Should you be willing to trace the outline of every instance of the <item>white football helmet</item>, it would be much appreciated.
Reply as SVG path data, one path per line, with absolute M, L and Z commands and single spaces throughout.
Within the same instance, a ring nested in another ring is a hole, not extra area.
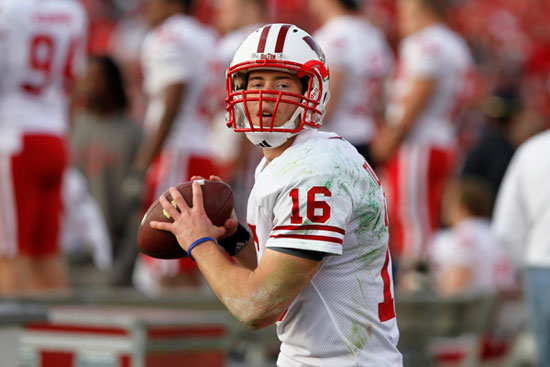
M 256 30 L 241 43 L 227 71 L 226 92 L 226 124 L 237 132 L 245 132 L 248 139 L 254 144 L 263 148 L 271 148 L 278 147 L 304 128 L 317 128 L 321 126 L 325 108 L 329 98 L 329 74 L 324 54 L 317 42 L 305 31 L 293 25 L 287 24 L 268 24 Z M 302 95 L 282 91 L 262 90 L 246 90 L 249 71 L 264 69 L 288 72 L 297 75 L 302 81 Z M 268 102 L 275 105 L 270 124 L 253 125 L 247 102 L 259 102 L 260 116 L 263 102 Z M 277 109 L 281 102 L 298 106 L 291 118 L 281 126 L 274 126 Z

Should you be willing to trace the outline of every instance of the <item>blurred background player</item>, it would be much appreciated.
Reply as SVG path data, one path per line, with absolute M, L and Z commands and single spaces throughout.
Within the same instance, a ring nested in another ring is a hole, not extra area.
M 0 242 L 0 292 L 19 291 L 66 287 L 68 283 L 65 266 L 60 255 L 61 186 L 63 173 L 68 161 L 66 138 L 68 126 L 68 94 L 71 90 L 74 78 L 84 65 L 87 34 L 87 16 L 79 2 L 70 0 L 4 0 L 0 7 Z
M 445 2 L 438 0 L 399 0 L 398 5 L 398 18 L 400 30 L 403 37 L 399 47 L 398 63 L 394 72 L 387 109 L 387 124 L 374 141 L 373 156 L 378 163 L 385 164 L 385 179 L 387 190 L 391 227 L 391 248 L 397 259 L 397 271 L 401 263 L 405 270 L 425 258 L 426 245 L 432 233 L 439 225 L 441 196 L 449 175 L 455 170 L 456 139 L 454 121 L 459 104 L 463 99 L 463 92 L 467 76 L 471 69 L 471 57 L 467 46 L 460 36 L 453 32 L 444 24 Z
M 96 55 L 89 59 L 87 68 L 76 90 L 76 99 L 80 100 L 82 107 L 73 111 L 74 121 L 70 137 L 72 156 L 72 165 L 79 170 L 86 179 L 86 185 L 92 196 L 97 200 L 107 226 L 114 260 L 115 284 L 123 284 L 130 285 L 130 275 L 137 255 L 136 238 L 142 208 L 134 202 L 124 202 L 122 189 L 124 180 L 131 173 L 138 149 L 142 140 L 141 128 L 128 116 L 129 104 L 121 72 L 117 64 L 111 57 Z
M 254 175 L 254 170 L 262 156 L 261 150 L 251 145 L 242 134 L 234 134 L 232 130 L 227 128 L 225 121 L 225 91 L 222 87 L 225 83 L 225 71 L 230 64 L 235 52 L 242 41 L 254 30 L 262 26 L 266 17 L 267 9 L 267 0 L 217 0 L 214 20 L 214 24 L 222 36 L 217 42 L 210 70 L 211 79 L 208 93 L 211 100 L 213 113 L 210 139 L 217 162 L 221 167 L 220 175 L 231 184 L 235 197 L 235 209 L 238 215 L 245 215 L 248 196 L 253 185 Z
M 327 108 L 323 129 L 335 132 L 353 144 L 369 163 L 374 163 L 370 156 L 370 145 L 376 133 L 376 122 L 380 119 L 383 108 L 382 98 L 383 84 L 393 66 L 393 55 L 384 34 L 370 23 L 361 13 L 362 0 L 308 0 L 310 12 L 323 24 L 313 35 L 324 50 L 331 75 L 330 99 Z
M 458 178 L 449 182 L 444 193 L 442 211 L 443 223 L 448 226 L 445 230 L 438 231 L 431 242 L 429 250 L 429 267 L 435 290 L 443 296 L 454 296 L 468 294 L 493 294 L 513 289 L 515 278 L 511 263 L 492 233 L 490 220 L 492 205 L 492 197 L 490 187 L 485 182 L 475 178 Z
M 521 145 L 514 155 L 506 172 L 498 194 L 494 212 L 493 229 L 495 235 L 502 244 L 505 251 L 514 262 L 515 266 L 523 271 L 526 302 L 529 308 L 531 328 L 537 343 L 540 367 L 550 367 L 550 293 L 544 290 L 550 290 L 550 131 L 548 130 L 533 137 Z
M 207 175 L 216 172 L 206 138 L 209 126 L 208 116 L 201 108 L 201 100 L 207 97 L 204 93 L 207 80 L 207 65 L 213 51 L 216 37 L 215 32 L 191 16 L 193 0 L 147 0 L 145 7 L 146 16 L 152 28 L 144 40 L 142 48 L 142 65 L 144 76 L 144 88 L 149 98 L 144 125 L 145 138 L 136 158 L 134 180 L 128 179 L 126 189 L 138 195 L 142 192 L 139 184 L 132 188 L 132 183 L 139 183 L 139 178 L 146 173 L 144 208 L 169 187 L 187 180 L 194 175 Z M 156 279 L 159 285 L 198 285 L 196 264 L 187 259 L 179 260 L 158 260 L 142 256 L 144 268 L 139 265 L 136 280 L 139 287 L 153 291 L 158 287 L 153 284 L 143 285 L 139 279 Z M 155 275 L 144 277 L 138 276 L 143 269 Z

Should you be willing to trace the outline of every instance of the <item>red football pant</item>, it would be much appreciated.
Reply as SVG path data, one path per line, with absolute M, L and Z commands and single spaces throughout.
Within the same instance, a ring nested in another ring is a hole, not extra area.
M 22 150 L 14 155 L 0 154 L 0 256 L 13 257 L 22 254 L 32 257 L 42 257 L 58 254 L 60 250 L 59 238 L 62 209 L 61 187 L 64 170 L 67 164 L 67 152 L 64 138 L 51 135 L 30 134 L 23 136 L 22 145 Z

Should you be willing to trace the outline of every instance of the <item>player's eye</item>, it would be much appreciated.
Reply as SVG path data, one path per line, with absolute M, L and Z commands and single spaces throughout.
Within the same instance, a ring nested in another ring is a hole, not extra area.
M 285 79 L 285 80 L 278 81 L 275 85 L 275 89 L 278 90 L 282 90 L 286 91 L 288 90 L 292 90 L 294 87 L 293 83 L 290 81 Z
M 255 80 L 253 81 L 251 81 L 248 86 L 248 89 L 259 89 L 263 88 L 265 83 L 263 81 Z

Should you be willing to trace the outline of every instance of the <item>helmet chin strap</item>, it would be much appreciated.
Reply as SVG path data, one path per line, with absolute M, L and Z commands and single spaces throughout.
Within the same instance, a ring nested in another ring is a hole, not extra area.
M 295 132 L 282 132 L 274 131 L 270 132 L 266 131 L 257 131 L 253 132 L 245 132 L 246 137 L 254 144 L 259 147 L 268 149 L 273 148 L 279 147 L 291 138 L 299 133 L 299 131 Z M 286 128 L 290 129 L 296 126 L 297 120 L 299 121 L 300 116 L 303 110 L 303 107 L 298 107 L 289 120 L 285 124 L 280 126 L 280 128 Z

